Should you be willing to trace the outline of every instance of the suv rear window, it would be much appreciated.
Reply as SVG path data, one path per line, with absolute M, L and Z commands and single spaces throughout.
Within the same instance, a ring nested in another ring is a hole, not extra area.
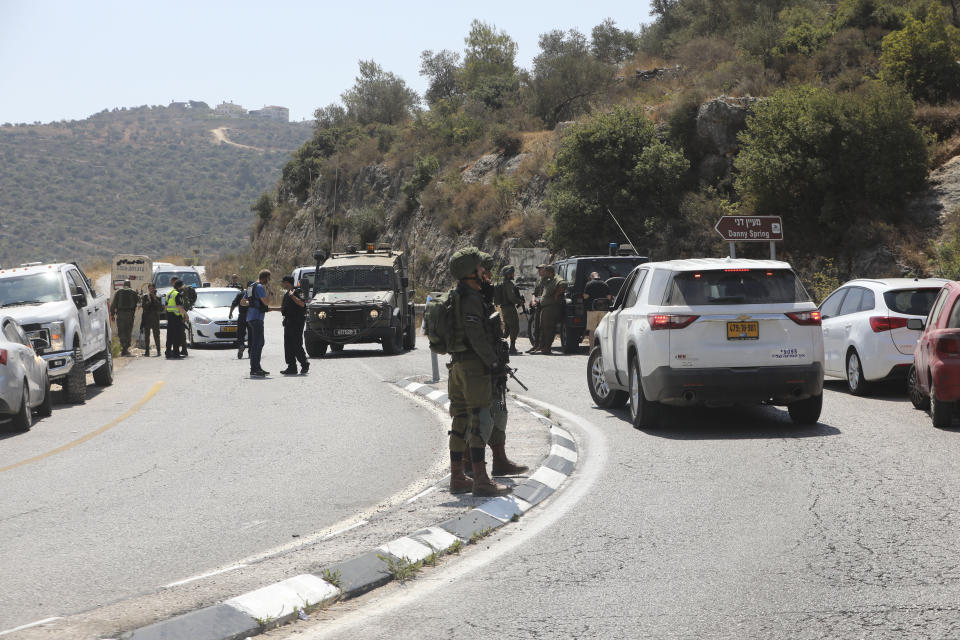
M 810 298 L 797 277 L 792 271 L 784 269 L 727 269 L 723 270 L 688 271 L 675 273 L 664 305 L 687 306 L 737 304 L 770 304 L 808 302 Z
M 921 316 L 927 316 L 940 289 L 934 288 L 918 289 L 891 290 L 884 293 L 884 300 L 890 311 L 903 314 Z

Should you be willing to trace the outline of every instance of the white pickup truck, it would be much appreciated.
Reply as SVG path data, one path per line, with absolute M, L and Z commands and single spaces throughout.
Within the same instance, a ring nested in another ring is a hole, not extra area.
M 109 386 L 113 381 L 113 365 L 109 317 L 108 299 L 106 295 L 98 295 L 91 282 L 75 263 L 55 263 L 51 264 L 32 264 L 10 269 L 0 269 L 0 308 L 4 314 L 16 318 L 22 326 L 35 350 L 47 363 L 50 382 L 61 384 L 68 400 L 73 403 L 83 403 L 86 399 L 86 373 L 92 372 L 95 384 L 99 386 Z

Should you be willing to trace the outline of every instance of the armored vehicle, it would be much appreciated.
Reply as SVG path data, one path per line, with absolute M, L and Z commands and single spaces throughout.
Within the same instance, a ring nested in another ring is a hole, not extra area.
M 333 253 L 318 269 L 315 276 L 313 296 L 308 305 L 304 338 L 307 353 L 312 357 L 322 356 L 329 349 L 339 353 L 347 344 L 362 343 L 380 343 L 386 353 L 391 354 L 414 348 L 416 336 L 413 296 L 407 272 L 406 258 L 403 253 L 382 245 L 378 248 L 369 243 L 361 252 L 352 246 L 344 253 Z

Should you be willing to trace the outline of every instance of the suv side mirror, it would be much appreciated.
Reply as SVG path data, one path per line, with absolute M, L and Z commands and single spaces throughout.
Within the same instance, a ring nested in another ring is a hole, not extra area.
M 925 328 L 925 318 L 909 318 L 907 321 L 907 329 L 921 331 Z
M 81 292 L 72 294 L 72 298 L 76 306 L 79 308 L 86 306 L 87 302 L 85 294 Z

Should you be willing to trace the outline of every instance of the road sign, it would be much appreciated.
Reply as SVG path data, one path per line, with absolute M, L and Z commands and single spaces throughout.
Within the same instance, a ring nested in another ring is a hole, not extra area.
M 783 240 L 782 218 L 778 216 L 723 216 L 716 225 L 715 230 L 728 242 L 754 241 L 770 242 Z
M 130 281 L 133 289 L 140 290 L 149 282 L 152 276 L 152 261 L 148 255 L 138 255 L 122 254 L 113 256 L 111 276 L 113 290 L 122 288 L 125 281 Z

